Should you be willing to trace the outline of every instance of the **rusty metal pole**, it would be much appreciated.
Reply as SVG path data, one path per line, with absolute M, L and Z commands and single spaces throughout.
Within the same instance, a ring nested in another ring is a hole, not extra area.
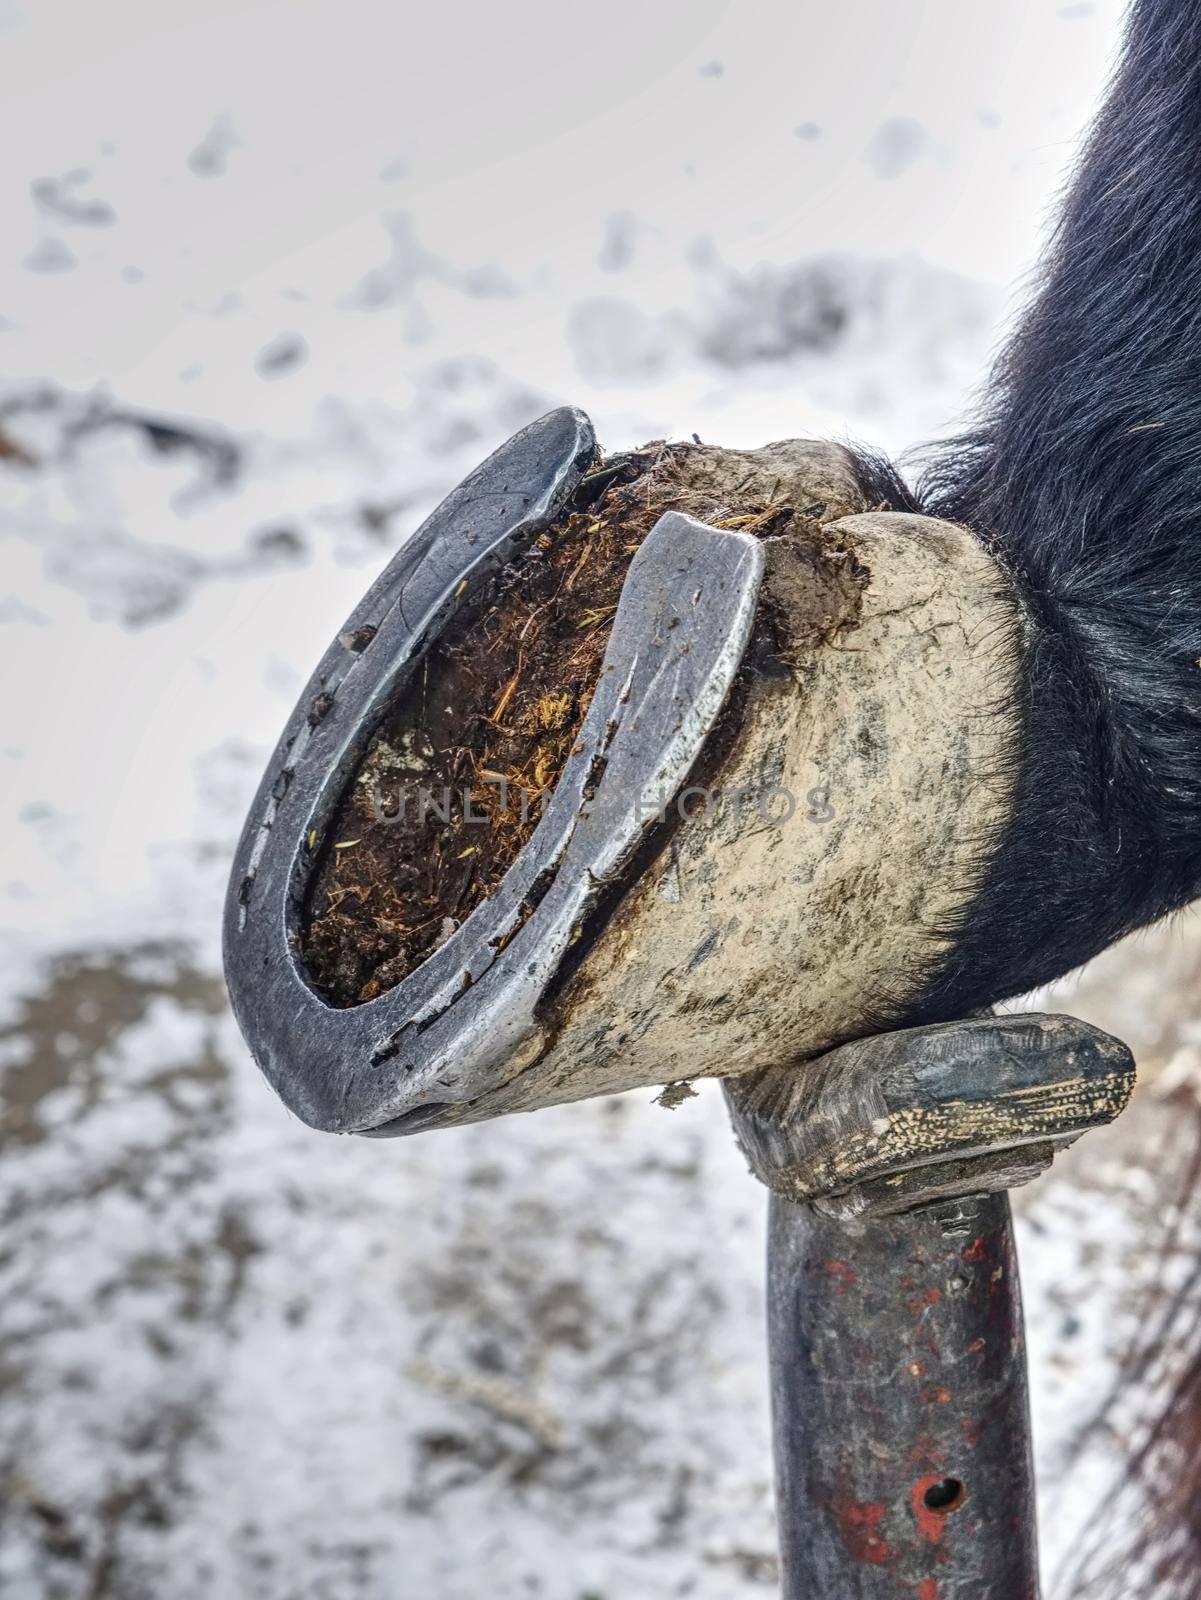
M 1028 1396 L 1020 1293 L 1008 1197 L 1005 1193 L 942 1201 L 921 1210 L 848 1224 L 772 1196 L 769 1241 L 768 1313 L 783 1600 L 1037 1600 L 1039 1588 Z
M 1039 1588 L 1029 1405 L 1020 1291 L 1008 1191 L 1046 1169 L 1060 1148 L 1121 1113 L 1134 1084 L 1134 1063 L 1125 1044 L 1074 1018 L 1033 1014 L 976 1018 L 855 1040 L 797 1069 L 771 1066 L 725 1081 L 734 1130 L 753 1172 L 771 1191 L 767 1299 L 783 1600 L 1038 1600 Z

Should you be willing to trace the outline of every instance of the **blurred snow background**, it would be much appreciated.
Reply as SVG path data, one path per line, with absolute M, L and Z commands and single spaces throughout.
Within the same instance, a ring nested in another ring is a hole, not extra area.
M 321 1138 L 290 1119 L 256 1074 L 223 1006 L 217 932 L 227 863 L 260 769 L 309 667 L 376 571 L 443 493 L 506 435 L 558 402 L 583 404 L 608 448 L 691 432 L 732 445 L 817 433 L 900 451 L 951 424 L 980 380 L 1113 52 L 1117 5 L 973 0 L 710 0 L 420 7 L 355 0 L 114 0 L 104 7 L 0 0 L 0 639 L 6 678 L 0 739 L 0 1001 L 0 1593 L 15 1600 L 340 1600 L 351 1597 L 743 1600 L 775 1586 L 761 1305 L 762 1198 L 742 1169 L 711 1091 L 668 1115 L 639 1094 L 392 1145 Z M 1131 1135 L 1109 1134 L 1022 1200 L 1048 1571 L 1076 1561 L 1167 1370 L 1103 1408 L 1157 1288 L 1168 1317 L 1192 1259 L 1192 1228 L 1164 1210 L 1151 1172 L 1187 1171 L 1197 1048 L 1198 933 L 1189 922 L 1112 954 L 1056 998 L 1133 1039 L 1147 1080 Z

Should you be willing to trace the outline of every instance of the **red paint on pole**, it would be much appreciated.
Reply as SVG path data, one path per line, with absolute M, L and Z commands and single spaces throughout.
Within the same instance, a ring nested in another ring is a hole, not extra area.
M 824 1269 L 827 1274 L 834 1282 L 835 1293 L 844 1294 L 857 1280 L 857 1276 L 850 1263 L 844 1260 L 827 1260 L 824 1264 Z
M 874 1565 L 884 1565 L 893 1558 L 888 1542 L 877 1532 L 885 1513 L 885 1505 L 877 1502 L 861 1502 L 848 1497 L 838 1497 L 831 1504 L 839 1536 L 848 1551 L 854 1559 Z
M 942 1474 L 934 1473 L 917 1478 L 911 1489 L 911 1501 L 920 1537 L 933 1545 L 941 1543 L 945 1531 L 947 1518 L 945 1513 L 932 1510 L 925 1503 L 926 1492 L 934 1485 L 942 1482 Z
M 908 1309 L 916 1317 L 929 1306 L 940 1302 L 942 1298 L 942 1291 L 931 1286 L 920 1294 L 910 1298 L 907 1302 Z

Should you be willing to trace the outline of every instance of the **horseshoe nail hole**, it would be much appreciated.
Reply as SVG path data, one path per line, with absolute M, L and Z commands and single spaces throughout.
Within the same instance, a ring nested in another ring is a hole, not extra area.
M 963 1503 L 966 1493 L 964 1484 L 956 1478 L 948 1477 L 930 1485 L 924 1493 L 923 1500 L 927 1509 L 941 1515 L 947 1515 L 959 1508 Z

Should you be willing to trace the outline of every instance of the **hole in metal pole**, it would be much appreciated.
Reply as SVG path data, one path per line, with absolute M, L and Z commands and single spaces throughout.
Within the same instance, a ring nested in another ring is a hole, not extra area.
M 930 1485 L 926 1490 L 923 1497 L 924 1503 L 928 1510 L 944 1515 L 953 1512 L 963 1503 L 966 1493 L 964 1484 L 956 1478 L 948 1477 Z

